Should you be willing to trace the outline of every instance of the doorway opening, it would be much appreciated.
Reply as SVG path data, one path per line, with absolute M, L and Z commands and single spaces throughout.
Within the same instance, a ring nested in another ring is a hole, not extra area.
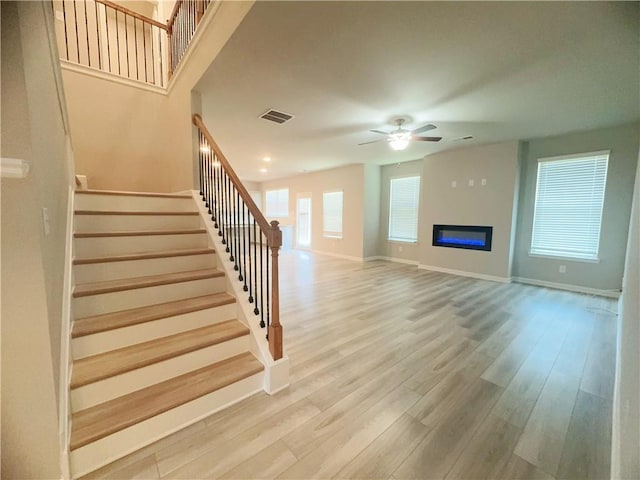
M 297 233 L 296 238 L 296 248 L 309 249 L 311 248 L 311 199 L 310 195 L 306 194 L 302 196 L 297 197 L 297 212 L 296 229 Z

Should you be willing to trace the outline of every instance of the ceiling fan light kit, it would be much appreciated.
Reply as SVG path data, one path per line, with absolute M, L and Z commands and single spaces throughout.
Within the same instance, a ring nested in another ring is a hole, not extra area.
M 389 137 L 390 137 L 389 144 L 392 149 L 398 151 L 404 150 L 408 145 L 411 138 L 411 132 L 398 132 L 396 133 L 391 133 Z
M 440 141 L 443 137 L 424 137 L 416 136 L 416 134 L 437 128 L 433 124 L 428 124 L 410 131 L 401 127 L 406 119 L 400 116 L 395 122 L 398 128 L 391 132 L 386 132 L 379 130 L 369 130 L 373 133 L 381 134 L 387 136 L 386 140 L 394 151 L 400 151 L 405 149 L 408 145 L 410 141 L 424 141 L 435 142 Z M 358 144 L 362 145 L 379 142 L 384 140 L 377 140 Z

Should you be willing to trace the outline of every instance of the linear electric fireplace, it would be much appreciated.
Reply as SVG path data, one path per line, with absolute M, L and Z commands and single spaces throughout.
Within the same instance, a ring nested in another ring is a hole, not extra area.
M 433 246 L 469 249 L 491 251 L 492 239 L 492 226 L 471 226 L 449 225 L 433 225 Z

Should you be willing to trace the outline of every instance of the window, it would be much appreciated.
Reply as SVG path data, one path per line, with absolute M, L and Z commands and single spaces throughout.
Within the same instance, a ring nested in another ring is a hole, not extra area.
M 418 213 L 420 180 L 420 176 L 391 179 L 390 186 L 389 229 L 389 240 L 407 242 L 417 242 Z
M 249 191 L 250 196 L 260 211 L 261 209 L 262 211 L 262 199 L 261 192 L 257 191 Z
M 288 189 L 281 189 L 279 190 L 274 190 L 266 191 L 266 217 L 288 217 L 288 193 L 289 193 Z
M 609 151 L 539 159 L 531 247 L 530 254 L 590 260 L 597 260 L 609 153 Z
M 343 197 L 343 191 L 337 191 L 335 192 L 327 192 L 323 193 L 323 235 L 326 237 L 342 238 Z

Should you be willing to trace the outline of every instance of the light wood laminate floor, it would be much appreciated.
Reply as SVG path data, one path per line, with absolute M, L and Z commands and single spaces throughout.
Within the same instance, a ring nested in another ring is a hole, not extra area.
M 285 347 L 291 359 L 291 387 L 276 395 L 258 394 L 93 473 L 90 478 L 268 478 L 301 479 L 339 478 L 420 479 L 604 479 L 609 477 L 617 304 L 614 300 L 518 284 L 503 284 L 419 270 L 415 267 L 381 261 L 362 263 L 296 251 L 283 253 L 281 264 L 281 316 L 285 334 Z

